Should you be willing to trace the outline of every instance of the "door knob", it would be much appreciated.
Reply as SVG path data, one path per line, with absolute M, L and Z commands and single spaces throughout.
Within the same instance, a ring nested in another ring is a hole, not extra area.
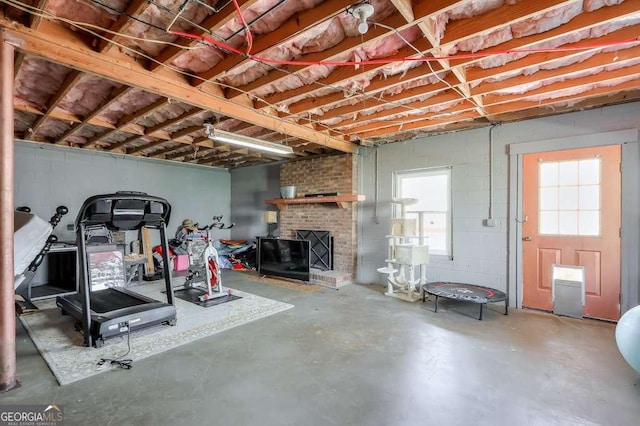
M 530 236 L 525 236 L 527 237 L 523 237 L 522 240 L 525 241 L 532 241 L 532 237 Z

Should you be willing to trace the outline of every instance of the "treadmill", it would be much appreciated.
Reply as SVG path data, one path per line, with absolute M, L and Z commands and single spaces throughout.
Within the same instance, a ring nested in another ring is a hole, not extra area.
M 117 193 L 92 196 L 84 202 L 76 219 L 75 226 L 78 249 L 78 263 L 80 280 L 78 294 L 57 297 L 56 303 L 61 309 L 63 314 L 68 314 L 78 320 L 77 329 L 83 332 L 85 345 L 99 347 L 103 345 L 105 339 L 159 324 L 176 325 L 176 312 L 170 271 L 165 270 L 164 277 L 167 299 L 166 303 L 142 295 L 122 287 L 110 287 L 98 290 L 92 290 L 88 265 L 91 246 L 87 244 L 88 228 L 102 226 L 111 231 L 139 230 L 143 227 L 159 230 L 162 247 L 162 257 L 166 270 L 169 265 L 166 225 L 170 218 L 171 206 L 165 199 L 148 195 L 142 192 L 115 192 Z

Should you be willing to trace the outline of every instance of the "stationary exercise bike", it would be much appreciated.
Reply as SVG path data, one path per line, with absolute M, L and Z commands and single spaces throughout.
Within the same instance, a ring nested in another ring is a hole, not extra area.
M 183 285 L 184 289 L 198 289 L 204 293 L 197 298 L 202 302 L 221 297 L 231 295 L 231 289 L 226 289 L 223 287 L 218 253 L 214 245 L 214 240 L 212 234 L 214 229 L 230 229 L 236 224 L 232 223 L 226 227 L 222 222 L 222 216 L 213 216 L 213 223 L 197 230 L 189 230 L 181 236 L 187 246 L 187 253 L 189 257 L 189 265 L 185 281 Z

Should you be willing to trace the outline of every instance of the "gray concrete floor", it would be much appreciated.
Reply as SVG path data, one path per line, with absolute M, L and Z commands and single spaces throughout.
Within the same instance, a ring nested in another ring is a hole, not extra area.
M 308 294 L 246 280 L 240 272 L 224 272 L 227 286 L 293 304 L 295 308 L 134 363 L 133 370 L 115 370 L 60 388 L 22 326 L 18 328 L 18 377 L 23 387 L 0 396 L 0 403 L 57 403 L 64 406 L 66 424 L 121 425 L 199 425 L 627 425 L 638 424 L 640 416 L 640 375 L 631 369 L 617 352 L 612 324 L 586 320 L 575 320 L 532 311 L 514 310 L 504 317 L 501 304 L 485 310 L 484 321 L 476 320 L 478 306 L 441 301 L 439 313 L 433 313 L 433 301 L 410 303 L 382 296 L 382 287 L 355 285 Z

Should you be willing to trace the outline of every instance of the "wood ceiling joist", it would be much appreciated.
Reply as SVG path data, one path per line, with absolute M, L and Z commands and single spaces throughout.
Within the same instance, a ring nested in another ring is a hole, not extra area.
M 200 125 L 195 125 L 197 126 L 191 126 L 184 129 L 182 129 L 173 133 L 171 133 L 171 139 L 175 139 L 173 140 L 179 139 L 192 134 L 199 131 L 203 131 L 204 127 Z
M 184 157 L 188 155 L 193 155 L 194 151 L 196 147 L 192 145 L 192 149 L 180 152 L 175 152 L 170 154 L 166 154 L 165 157 L 166 159 L 175 160 Z
M 211 160 L 217 156 L 217 150 L 213 148 L 208 149 L 201 149 L 189 156 L 189 158 L 185 158 L 183 161 L 187 163 L 195 163 L 199 160 L 207 158 Z
M 390 103 L 403 102 L 413 98 L 430 95 L 434 96 L 443 96 L 452 100 L 455 98 L 462 99 L 459 94 L 452 91 L 447 91 L 448 86 L 438 82 L 438 83 L 412 88 L 393 95 L 388 95 L 383 97 L 384 101 L 377 101 L 374 99 L 367 99 L 360 103 L 352 105 L 346 105 L 334 108 L 327 111 L 322 115 L 313 115 L 312 118 L 318 120 L 324 120 L 350 114 L 354 114 L 374 108 L 379 108 Z
M 227 164 L 233 160 L 240 159 L 246 156 L 246 154 L 242 152 L 232 152 L 227 156 L 219 160 L 213 161 L 211 162 L 207 160 L 200 160 L 196 163 L 201 164 L 205 164 L 210 162 L 211 164 L 211 165 L 215 167 L 215 166 L 219 167 Z
M 542 0 L 535 2 L 522 2 L 488 12 L 482 15 L 491 20 L 490 28 L 502 26 L 506 22 L 515 22 L 526 19 L 542 11 L 548 11 L 566 4 L 566 0 Z M 474 18 L 468 18 L 451 22 L 447 27 L 442 45 L 455 44 L 487 31 L 487 27 L 483 19 L 483 25 L 479 25 Z M 333 48 L 325 51 L 301 56 L 300 60 L 317 61 L 324 61 L 332 59 L 335 55 L 353 49 L 347 48 L 347 42 L 353 42 L 352 37 L 345 40 Z M 246 85 L 239 87 L 240 90 L 249 92 L 267 84 L 272 84 L 288 76 L 275 70 L 262 77 Z M 386 19 L 384 23 L 399 30 L 412 26 L 415 22 L 407 23 L 399 12 Z M 365 36 L 365 43 L 372 40 L 381 38 L 389 34 L 388 30 L 374 37 L 377 28 L 372 28 Z M 303 66 L 288 66 L 282 68 L 289 72 L 297 72 L 310 68 Z M 414 12 L 416 20 L 424 20 L 426 16 L 421 16 L 416 13 L 417 8 Z M 419 13 L 426 13 L 421 8 Z M 412 56 L 416 55 L 414 50 Z
M 314 83 L 284 92 L 278 92 L 265 97 L 264 102 L 256 101 L 256 107 L 261 108 L 295 99 L 288 107 L 292 115 L 304 111 L 325 105 L 323 97 L 314 97 L 313 94 L 330 86 L 338 87 L 358 78 L 363 74 L 363 70 L 350 67 L 343 67 L 335 70 L 330 74 Z M 425 77 L 425 70 L 421 67 L 416 67 L 404 73 L 392 76 L 387 79 L 375 78 L 366 89 L 367 94 L 378 92 L 393 86 L 392 82 L 400 84 Z M 415 55 L 415 51 L 408 46 L 399 49 L 398 53 L 388 58 L 392 59 L 400 59 Z M 417 47 L 427 48 L 431 45 L 422 39 L 418 39 L 413 44 Z M 332 102 L 337 102 L 345 98 L 341 90 L 328 96 L 337 97 Z M 366 73 L 382 70 L 385 66 L 366 68 Z M 439 66 L 435 65 L 434 70 L 441 70 Z
M 0 27 L 4 27 L 7 41 L 18 49 L 69 67 L 94 74 L 107 79 L 136 87 L 149 92 L 158 94 L 230 117 L 253 123 L 262 127 L 275 130 L 344 152 L 353 153 L 357 148 L 350 142 L 321 133 L 297 124 L 264 114 L 246 106 L 227 101 L 210 93 L 199 92 L 195 93 L 184 76 L 170 70 L 159 73 L 152 73 L 147 70 L 133 58 L 119 52 L 109 52 L 109 55 L 99 54 L 89 49 L 73 32 L 59 25 L 43 21 L 42 31 L 35 32 L 21 25 L 9 22 L 0 17 Z
M 480 99 L 472 97 L 470 93 L 470 86 L 467 81 L 466 74 L 466 70 L 460 67 L 451 67 L 448 59 L 442 59 L 438 58 L 436 62 L 441 68 L 451 70 L 452 74 L 457 80 L 458 91 L 473 104 L 476 110 L 482 115 L 487 114 L 482 108 Z M 435 48 L 431 50 L 435 52 L 441 44 L 441 40 L 436 36 L 435 20 L 423 20 L 418 23 L 418 27 L 426 38 Z M 411 22 L 414 16 L 412 2 L 409 0 L 392 0 L 392 2 L 403 15 L 408 22 Z M 430 62 L 428 65 L 432 67 Z
M 112 152 L 125 147 L 129 144 L 139 139 L 144 136 L 138 135 L 134 135 L 120 142 L 114 143 L 110 145 L 107 149 Z
M 528 91 L 522 94 L 506 94 L 502 95 L 494 94 L 488 94 L 484 96 L 485 101 L 487 105 L 496 105 L 504 103 L 508 103 L 526 98 L 537 97 L 544 95 L 550 96 L 555 93 L 565 90 L 578 88 L 593 85 L 601 85 L 605 82 L 627 77 L 634 77 L 640 75 L 640 64 L 611 71 L 602 72 L 570 80 L 561 81 L 541 87 L 537 89 Z
M 48 102 L 47 108 L 43 115 L 39 116 L 31 126 L 31 134 L 32 136 L 36 134 L 38 130 L 44 122 L 51 114 L 58 104 L 68 93 L 72 89 L 82 76 L 83 74 L 78 71 L 72 70 L 67 75 L 61 86 L 52 98 Z
M 540 34 L 536 34 L 507 42 L 486 50 L 504 50 L 515 49 L 528 46 L 562 36 L 563 31 L 575 32 L 598 25 L 602 21 L 609 22 L 631 14 L 637 11 L 637 6 L 631 6 L 626 2 L 624 8 L 620 5 L 603 8 L 595 12 L 580 15 L 568 23 L 561 26 L 562 30 L 554 29 Z M 322 87 L 311 87 L 314 85 L 308 85 L 301 88 L 269 96 L 265 99 L 271 103 L 276 103 L 285 99 L 303 94 L 308 96 L 314 92 L 322 89 Z M 573 45 L 577 47 L 597 43 L 636 37 L 637 31 L 622 29 L 615 32 L 616 35 L 611 37 L 607 36 L 594 40 L 584 40 Z M 326 99 L 319 99 L 310 98 L 288 106 L 293 114 L 298 114 L 321 105 L 327 105 Z M 469 68 L 467 78 L 469 82 L 483 78 L 488 78 L 502 70 L 502 68 L 483 70 L 479 68 Z M 387 90 L 398 84 L 403 84 L 401 80 L 395 81 L 391 79 L 379 80 L 379 86 L 373 90 Z M 452 62 L 453 66 L 466 65 L 483 60 L 479 59 Z M 337 84 L 337 81 L 328 81 L 336 71 L 320 82 L 328 84 Z M 453 81 L 452 77 L 447 77 L 451 85 L 459 86 L 459 81 Z M 423 7 L 423 1 L 413 6 L 415 10 Z M 523 62 L 521 68 L 533 65 Z M 370 94 L 372 90 L 370 85 L 367 90 Z M 513 66 L 511 70 L 521 67 Z M 436 71 L 441 66 L 435 66 Z
M 229 1 L 223 9 L 216 13 L 207 17 L 198 25 L 210 31 L 205 31 L 199 28 L 193 28 L 190 33 L 200 37 L 207 36 L 222 27 L 237 16 L 234 5 Z M 154 71 L 160 69 L 162 64 L 167 64 L 185 52 L 186 48 L 198 45 L 198 42 L 191 39 L 181 38 L 174 43 L 175 45 L 169 46 L 162 50 L 149 65 L 149 70 Z M 238 0 L 237 3 L 242 11 L 255 4 L 257 0 Z
M 517 111 L 548 105 L 560 104 L 566 102 L 573 102 L 586 99 L 593 97 L 614 94 L 618 92 L 637 89 L 640 85 L 640 73 L 636 79 L 619 84 L 615 86 L 603 86 L 574 95 L 538 100 L 529 100 L 525 97 L 513 100 L 507 103 L 501 103 L 487 106 L 488 111 L 492 116 Z
M 412 22 L 415 20 L 415 16 L 413 12 L 412 4 L 411 0 L 391 0 L 391 2 L 394 6 L 401 14 L 407 22 Z
M 483 95 L 498 91 L 516 87 L 525 84 L 530 84 L 546 80 L 565 76 L 569 82 L 571 74 L 575 74 L 580 72 L 595 71 L 608 65 L 622 65 L 626 62 L 630 63 L 637 60 L 640 55 L 640 46 L 632 48 L 613 52 L 601 53 L 584 61 L 560 68 L 545 70 L 541 70 L 531 75 L 514 77 L 506 80 L 490 83 L 485 83 L 478 86 L 474 89 L 474 94 Z
M 203 109 L 195 108 L 191 110 L 184 113 L 179 116 L 172 119 L 167 120 L 155 126 L 147 128 L 145 133 L 150 135 L 178 123 L 193 117 L 203 112 Z
M 353 0 L 329 0 L 312 8 L 297 13 L 290 18 L 274 31 L 259 36 L 254 40 L 251 54 L 260 55 L 267 50 L 284 42 L 309 28 L 327 20 L 346 9 L 353 4 Z M 210 80 L 218 78 L 226 72 L 237 66 L 243 65 L 247 59 L 241 55 L 230 54 L 209 70 L 197 75 L 204 80 Z M 204 82 L 203 81 L 195 82 L 196 87 Z
M 167 141 L 161 140 L 159 141 L 152 141 L 133 148 L 127 148 L 126 151 L 127 154 L 132 155 L 136 154 L 144 150 L 152 148 L 161 144 L 165 143 Z
M 168 146 L 162 149 L 157 151 L 153 151 L 149 156 L 159 158 L 164 156 L 164 155 L 172 153 L 184 147 L 184 144 L 182 144 L 178 143 L 171 146 Z
M 597 44 L 604 45 L 629 38 L 640 31 L 640 25 L 635 25 L 618 30 L 596 39 L 586 39 L 570 44 L 564 45 L 563 48 L 576 49 L 576 51 L 562 52 L 536 53 L 525 57 L 507 64 L 502 67 L 484 70 L 477 68 L 470 69 L 469 73 L 475 81 L 496 77 L 511 72 L 528 68 L 540 64 L 545 64 L 560 59 L 582 54 L 594 50 L 588 48 Z M 623 54 L 630 48 L 617 50 Z M 604 53 L 598 53 L 595 57 L 599 57 Z M 603 60 L 603 65 L 608 63 Z
M 44 16 L 32 14 L 30 18 L 30 28 L 37 30 L 41 23 Z M 49 2 L 49 0 L 38 0 L 37 4 L 34 6 L 37 10 L 42 11 L 46 10 L 47 5 Z
M 291 114 L 296 115 L 321 106 L 330 106 L 345 100 L 344 93 L 339 88 L 362 76 L 363 72 L 367 73 L 381 71 L 385 66 L 363 70 L 349 67 L 336 70 L 326 77 L 312 84 L 307 85 L 289 91 L 268 96 L 264 99 L 271 104 L 276 101 L 304 97 L 287 106 Z M 371 80 L 364 93 L 358 92 L 353 94 L 351 98 L 371 96 L 399 85 L 404 84 L 427 77 L 432 72 L 428 69 L 420 66 L 407 71 L 387 78 L 379 76 Z M 401 59 L 411 55 L 414 51 L 409 47 L 404 47 L 396 54 L 389 58 Z M 337 88 L 335 93 L 313 98 L 314 93 L 324 90 L 328 86 Z M 419 39 L 413 45 L 424 47 L 429 45 L 424 39 Z M 437 64 L 432 67 L 437 73 L 442 68 Z M 290 93 L 290 98 L 286 95 Z
M 394 34 L 394 32 L 386 28 L 377 25 L 376 27 L 370 28 L 368 32 L 360 37 L 356 36 L 348 37 L 336 45 L 324 51 L 308 53 L 296 58 L 296 60 L 301 61 L 316 62 L 329 61 L 339 56 L 352 51 L 366 44 L 374 42 Z M 271 70 L 265 75 L 247 84 L 238 87 L 234 89 L 227 89 L 227 97 L 230 99 L 238 98 L 247 92 L 250 92 L 269 84 L 274 84 L 286 78 L 291 74 L 304 72 L 313 66 L 310 65 L 284 65 Z M 398 12 L 385 19 L 383 23 L 388 26 L 394 28 L 402 28 L 410 26 Z
M 98 52 L 105 52 L 111 49 L 116 45 L 111 42 L 118 39 L 118 35 L 113 33 L 124 33 L 135 21 L 128 16 L 139 16 L 148 6 L 148 0 L 133 0 L 127 7 L 125 11 L 121 13 L 117 20 L 109 28 L 110 32 L 104 32 L 97 48 Z
M 18 74 L 25 57 L 25 54 L 21 52 L 16 50 L 15 52 L 14 63 L 14 79 L 16 78 Z
M 485 127 L 489 126 L 491 124 L 486 117 L 473 121 L 451 122 L 451 123 L 435 125 L 431 127 L 424 127 L 418 130 L 421 132 L 429 132 L 424 136 L 428 136 L 437 134 L 450 133 L 459 130 L 468 130 Z M 416 129 L 412 131 L 401 131 L 394 133 L 388 134 L 381 138 L 375 140 L 380 143 L 393 142 L 399 140 L 404 140 L 416 137 L 415 133 Z
M 61 136 L 58 139 L 55 143 L 60 144 L 64 143 L 66 139 L 74 134 L 81 129 L 84 125 L 88 124 L 90 120 L 98 115 L 104 111 L 114 102 L 118 100 L 127 93 L 130 87 L 122 86 L 112 90 L 110 95 L 105 99 L 91 112 L 79 123 L 77 125 L 73 126 Z
M 490 116 L 489 118 L 496 122 L 509 122 L 518 121 L 535 117 L 542 117 L 555 115 L 569 112 L 573 112 L 577 109 L 582 110 L 597 108 L 602 108 L 603 105 L 612 105 L 636 101 L 640 100 L 640 89 L 631 85 L 626 85 L 625 90 L 618 92 L 603 91 L 599 94 L 590 93 L 587 97 L 580 98 L 584 94 L 576 95 L 573 100 L 564 98 L 558 103 L 552 103 L 539 106 L 537 103 L 533 105 L 529 104 L 529 108 L 523 108 Z
M 119 131 L 122 131 L 136 120 L 161 108 L 168 104 L 167 99 L 162 98 L 132 114 L 127 114 L 120 119 L 114 129 L 108 131 L 99 135 L 97 135 L 90 139 L 84 147 L 93 147 L 100 141 Z M 109 150 L 114 150 L 123 146 L 116 143 L 108 147 Z
M 438 123 L 477 118 L 481 115 L 476 111 L 468 107 L 464 108 L 459 107 L 456 109 L 463 112 L 456 113 L 455 110 L 450 111 L 443 111 L 435 115 L 434 118 L 416 115 L 382 121 L 371 122 L 351 129 L 347 132 L 352 136 L 356 136 L 362 139 L 364 134 L 369 134 L 373 131 L 380 130 L 379 134 L 383 134 L 387 133 L 386 129 L 391 128 L 397 125 L 403 127 L 411 124 L 417 122 L 421 123 L 425 122 Z
M 432 112 L 427 110 L 435 107 L 445 105 L 459 100 L 461 103 L 452 107 L 456 110 L 467 110 L 473 106 L 464 100 L 456 93 L 451 91 L 447 91 L 435 97 L 422 101 L 411 102 L 400 106 L 384 110 L 367 115 L 359 115 L 354 118 L 344 120 L 330 127 L 336 129 L 340 129 L 357 124 L 364 124 L 372 121 L 394 116 L 399 114 L 412 112 L 409 108 L 416 110 L 425 109 L 424 115 L 436 114 L 435 115 L 451 112 L 450 109 Z M 345 130 L 348 134 L 351 130 Z
M 449 117 L 445 119 L 427 120 L 418 120 L 410 122 L 406 122 L 399 124 L 392 124 L 386 127 L 374 129 L 358 134 L 357 137 L 366 139 L 377 138 L 403 131 L 416 130 L 422 130 L 430 128 L 436 128 L 451 123 L 482 118 L 476 111 L 468 113 L 464 113 L 457 116 Z
M 448 24 L 441 43 L 442 46 L 460 42 L 479 34 L 487 34 L 496 29 L 522 21 L 553 10 L 583 0 L 537 0 L 535 1 L 523 1 L 497 8 L 484 13 L 484 14 L 465 19 L 455 20 Z
M 220 155 L 220 152 L 229 150 L 229 149 L 228 145 L 227 147 L 217 146 L 206 151 L 203 155 L 196 159 L 199 161 L 202 160 L 205 162 L 207 161 L 211 161 Z
M 513 39 L 476 53 L 482 53 L 486 51 L 509 51 L 528 48 L 543 43 L 547 43 L 553 40 L 583 31 L 600 25 L 614 22 L 621 19 L 638 13 L 638 6 L 632 1 L 627 1 L 620 4 L 611 6 L 607 6 L 590 13 L 583 13 L 575 17 L 568 22 L 555 28 L 539 33 Z M 623 28 L 607 35 L 596 39 L 585 39 L 570 45 L 578 47 L 598 44 L 608 40 L 615 41 L 630 38 L 635 38 L 637 35 L 637 26 Z M 473 58 L 475 59 L 451 60 L 451 66 L 467 66 L 482 61 L 485 57 Z M 635 35 L 629 35 L 627 28 L 636 28 Z M 616 34 L 615 38 L 610 38 L 610 34 Z
M 78 123 L 83 122 L 81 118 L 73 114 L 57 110 L 55 110 L 50 114 L 50 118 L 61 120 L 70 123 Z M 39 116 L 45 113 L 39 109 L 29 105 L 14 104 L 14 110 L 32 114 Z M 105 121 L 96 118 L 92 118 L 88 124 L 109 129 L 115 129 L 115 126 Z

